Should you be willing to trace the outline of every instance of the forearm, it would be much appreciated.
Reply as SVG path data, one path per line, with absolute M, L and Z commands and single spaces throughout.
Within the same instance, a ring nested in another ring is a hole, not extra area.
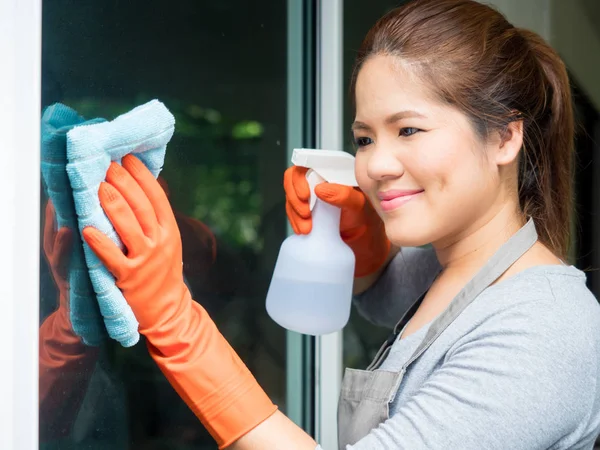
M 185 299 L 171 320 L 152 330 L 148 330 L 147 341 L 150 354 L 172 386 L 194 413 L 217 442 L 220 448 L 226 448 L 276 413 L 277 408 L 262 389 L 248 369 L 218 330 L 216 326 L 202 306 L 193 301 L 186 290 Z
M 317 443 L 303 430 L 282 413 L 278 411 L 227 448 L 229 450 L 269 450 L 283 448 L 287 450 L 315 450 Z
M 355 294 L 354 303 L 360 314 L 376 325 L 389 328 L 393 328 L 396 323 L 406 311 L 431 285 L 441 268 L 437 259 L 434 249 L 428 248 L 404 247 L 401 251 L 395 250 L 389 261 L 383 268 L 377 279 L 363 292 Z
M 98 349 L 85 346 L 73 331 L 67 318 L 68 313 L 61 308 L 46 319 L 40 328 L 39 337 L 40 408 L 44 408 L 45 403 L 50 402 L 55 393 L 63 394 L 74 377 L 90 376 L 98 356 Z
M 401 248 L 391 245 L 390 250 L 386 259 L 383 265 L 375 272 L 367 276 L 354 279 L 353 291 L 353 295 L 358 295 L 364 292 L 369 289 L 372 285 L 376 283 L 383 273 L 389 264 L 399 252 Z
M 40 428 L 40 437 L 42 441 L 68 434 L 87 391 L 87 386 L 98 356 L 98 349 L 85 346 L 75 334 L 70 325 L 67 312 L 62 306 L 44 321 L 39 331 L 39 414 L 43 421 L 44 426 Z

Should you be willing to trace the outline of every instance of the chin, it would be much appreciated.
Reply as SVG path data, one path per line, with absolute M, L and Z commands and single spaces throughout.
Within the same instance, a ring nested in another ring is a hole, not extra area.
M 436 227 L 432 225 L 436 222 L 429 214 L 418 214 L 404 215 L 399 216 L 383 218 L 386 233 L 388 238 L 392 244 L 398 247 L 418 247 L 430 244 L 439 238 Z
M 433 234 L 425 227 L 415 224 L 386 223 L 386 233 L 388 238 L 392 244 L 398 247 L 417 247 L 429 244 L 435 240 Z

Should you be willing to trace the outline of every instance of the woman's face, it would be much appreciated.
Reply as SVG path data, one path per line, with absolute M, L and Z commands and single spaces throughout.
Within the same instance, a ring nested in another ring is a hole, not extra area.
M 427 244 L 449 245 L 467 235 L 470 229 L 482 224 L 502 202 L 498 166 L 486 156 L 487 146 L 476 134 L 466 115 L 458 110 L 435 99 L 408 66 L 389 56 L 374 56 L 363 65 L 356 82 L 356 114 L 353 131 L 357 149 L 356 162 L 356 177 L 360 187 L 370 200 L 384 222 L 388 236 L 394 244 L 402 246 L 415 246 Z

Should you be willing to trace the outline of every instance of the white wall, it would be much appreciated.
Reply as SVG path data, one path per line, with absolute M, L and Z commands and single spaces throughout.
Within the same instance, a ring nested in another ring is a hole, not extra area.
M 493 5 L 509 19 L 514 25 L 530 29 L 542 35 L 559 53 L 571 71 L 572 75 L 587 94 L 596 108 L 600 111 L 600 16 L 597 23 L 590 17 L 581 0 L 493 0 L 481 2 Z

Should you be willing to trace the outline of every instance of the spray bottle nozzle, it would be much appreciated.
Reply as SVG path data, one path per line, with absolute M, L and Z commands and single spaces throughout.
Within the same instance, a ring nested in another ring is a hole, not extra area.
M 355 159 L 353 155 L 342 151 L 313 149 L 294 149 L 292 156 L 292 163 L 297 166 L 308 168 L 307 177 L 311 193 L 310 202 L 310 209 L 312 210 L 316 201 L 316 197 L 314 191 L 315 186 L 323 182 L 327 182 L 345 185 L 354 187 L 358 186 L 354 172 L 354 167 Z

